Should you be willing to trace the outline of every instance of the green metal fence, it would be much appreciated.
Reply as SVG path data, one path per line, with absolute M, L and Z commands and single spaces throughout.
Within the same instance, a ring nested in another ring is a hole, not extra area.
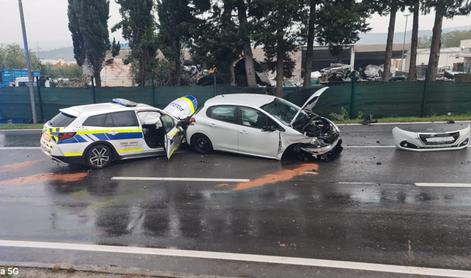
M 340 114 L 344 110 L 348 111 L 350 117 L 355 117 L 360 114 L 371 114 L 377 117 L 393 117 L 443 115 L 449 113 L 458 114 L 462 114 L 471 112 L 471 83 L 459 82 L 433 82 L 426 85 L 425 82 L 416 81 L 418 82 L 366 82 L 335 84 L 329 85 L 330 87 L 320 99 L 315 109 L 317 113 L 328 116 L 333 113 Z M 309 96 L 309 94 L 313 92 L 305 91 L 287 95 L 287 99 L 299 105 L 301 105 Z
M 319 114 L 328 116 L 334 113 L 339 114 L 346 110 L 352 118 L 360 114 L 372 114 L 377 117 L 440 115 L 448 113 L 460 114 L 471 112 L 471 83 L 451 82 L 434 82 L 427 85 L 423 82 L 360 82 L 354 83 L 331 84 L 329 88 L 321 98 L 315 110 Z M 209 98 L 213 97 L 215 93 L 214 86 L 188 86 L 186 87 L 113 88 L 51 88 L 36 88 L 36 94 L 38 117 L 42 122 L 49 119 L 57 113 L 58 109 L 71 106 L 96 102 L 108 102 L 113 98 L 124 98 L 158 107 L 164 107 L 173 100 L 181 96 L 190 94 L 195 96 L 201 105 Z M 0 89 L 0 122 L 31 122 L 31 112 L 27 87 L 21 88 L 8 88 Z M 305 90 L 294 88 L 284 88 L 285 98 L 300 105 L 320 86 Z M 216 90 L 217 94 L 242 93 L 270 93 L 264 88 L 245 88 L 226 86 L 218 86 Z

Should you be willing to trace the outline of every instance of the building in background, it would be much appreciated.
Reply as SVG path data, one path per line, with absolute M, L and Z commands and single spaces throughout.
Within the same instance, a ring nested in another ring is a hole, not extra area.
M 124 62 L 130 51 L 129 49 L 122 49 L 119 54 L 119 55 L 113 58 L 111 55 L 110 51 L 108 51 L 105 61 L 105 65 L 104 65 L 100 74 L 103 87 L 131 87 L 135 85 L 133 81 L 133 77 L 131 69 L 131 64 L 125 64 Z
M 464 40 L 460 42 L 461 54 L 461 58 L 462 56 L 464 60 L 463 63 L 463 71 L 467 73 L 471 73 L 471 40 Z
M 28 73 L 27 69 L 3 69 L 1 70 L 0 71 L 0 88 L 8 87 L 23 86 L 27 86 L 28 81 L 29 83 L 28 77 Z M 33 77 L 40 77 L 40 72 L 38 71 L 32 71 Z

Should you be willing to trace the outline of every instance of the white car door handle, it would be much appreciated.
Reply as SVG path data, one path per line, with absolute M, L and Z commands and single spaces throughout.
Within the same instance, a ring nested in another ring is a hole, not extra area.
M 212 127 L 216 127 L 218 126 L 214 123 L 210 123 L 210 126 Z
M 242 134 L 248 134 L 248 132 L 244 130 L 240 130 L 239 133 Z
M 112 132 L 109 132 L 106 134 L 115 135 L 119 133 L 115 131 L 110 131 Z

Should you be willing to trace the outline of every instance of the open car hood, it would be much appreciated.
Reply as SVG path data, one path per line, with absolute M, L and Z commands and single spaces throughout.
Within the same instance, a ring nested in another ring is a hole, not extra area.
M 308 99 L 297 113 L 293 119 L 290 124 L 292 126 L 293 124 L 297 119 L 299 115 L 303 110 L 305 111 L 312 112 L 312 110 L 316 105 L 320 97 L 329 87 L 325 87 L 318 90 L 310 97 Z
M 194 96 L 188 95 L 187 96 L 181 97 L 173 101 L 164 108 L 163 110 L 172 116 L 176 118 L 181 120 L 186 119 L 190 117 L 194 114 L 198 107 L 198 103 L 196 98 Z

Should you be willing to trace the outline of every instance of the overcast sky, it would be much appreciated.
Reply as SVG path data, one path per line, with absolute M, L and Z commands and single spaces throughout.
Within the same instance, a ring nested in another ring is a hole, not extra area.
M 34 50 L 43 50 L 71 46 L 72 44 L 68 28 L 67 9 L 67 0 L 23 0 L 24 11 L 30 48 Z M 0 0 L 0 43 L 22 43 L 18 6 L 18 0 Z M 388 25 L 388 17 L 381 17 L 377 15 L 373 15 L 369 20 L 374 33 L 386 33 Z M 444 24 L 444 28 L 467 26 L 471 25 L 471 16 L 464 17 L 460 16 L 450 20 L 445 20 Z M 120 20 L 119 6 L 112 0 L 110 2 L 110 18 L 108 23 L 110 27 Z M 432 30 L 434 15 L 431 14 L 420 18 L 420 30 Z M 403 32 L 405 25 L 405 19 L 403 14 L 398 14 L 398 19 L 396 25 L 396 32 Z M 119 40 L 123 40 L 120 33 L 111 33 L 111 38 L 115 37 Z M 411 25 L 411 21 L 409 21 L 409 30 Z

